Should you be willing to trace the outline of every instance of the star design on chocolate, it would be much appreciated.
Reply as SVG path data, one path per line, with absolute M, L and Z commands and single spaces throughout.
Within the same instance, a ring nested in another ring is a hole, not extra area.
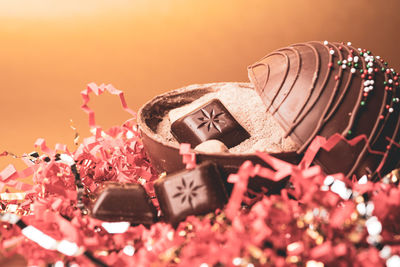
M 217 113 L 216 113 L 214 109 L 211 109 L 211 112 L 207 112 L 207 110 L 203 109 L 199 110 L 202 112 L 203 116 L 204 117 L 196 118 L 201 121 L 201 122 L 197 128 L 207 127 L 208 132 L 209 131 L 213 128 L 215 128 L 217 131 L 222 132 L 220 125 L 220 123 L 221 123 L 225 122 L 219 118 L 220 116 L 224 114 L 223 112 Z
M 180 198 L 181 204 L 185 203 L 187 201 L 193 209 L 193 205 L 192 200 L 197 196 L 199 192 L 197 191 L 201 188 L 205 186 L 203 185 L 194 185 L 194 180 L 191 180 L 188 185 L 183 177 L 181 180 L 181 185 L 175 186 L 178 191 L 177 193 L 173 195 L 173 198 Z

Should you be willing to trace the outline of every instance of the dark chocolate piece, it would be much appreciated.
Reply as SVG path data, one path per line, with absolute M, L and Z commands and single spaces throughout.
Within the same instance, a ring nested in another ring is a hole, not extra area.
M 106 221 L 127 221 L 133 224 L 140 224 L 149 225 L 156 221 L 157 211 L 142 185 L 138 184 L 113 184 L 104 185 L 104 189 L 100 189 L 99 195 L 94 204 L 92 210 L 92 216 L 98 219 Z
M 249 133 L 241 126 L 218 99 L 214 99 L 199 108 L 174 122 L 171 126 L 171 131 L 175 138 L 181 143 L 190 143 L 192 147 L 194 147 L 203 142 L 212 139 L 217 139 L 224 143 L 228 148 L 233 147 L 250 137 Z
M 154 184 L 155 191 L 165 220 L 175 226 L 189 215 L 199 215 L 211 212 L 218 208 L 222 208 L 227 201 L 227 197 L 220 173 L 216 165 L 211 162 L 205 162 L 191 170 L 184 170 L 157 180 Z

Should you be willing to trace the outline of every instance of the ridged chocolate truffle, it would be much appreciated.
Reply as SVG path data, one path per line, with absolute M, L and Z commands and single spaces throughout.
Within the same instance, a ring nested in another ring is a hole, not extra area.
M 345 139 L 349 140 L 356 136 L 365 135 L 365 139 L 354 146 L 350 145 L 346 140 L 340 141 L 336 147 L 329 151 L 321 150 L 318 154 L 315 162 L 322 166 L 327 173 L 343 172 L 348 176 L 355 174 L 359 177 L 363 175 L 380 175 L 391 170 L 399 162 L 400 155 L 398 146 L 399 138 L 399 113 L 400 109 L 399 100 L 399 75 L 392 69 L 388 67 L 386 62 L 379 57 L 364 49 L 355 48 L 349 43 L 313 42 L 295 44 L 275 51 L 248 67 L 249 77 L 270 112 L 294 142 L 300 146 L 299 153 L 304 152 L 313 139 L 318 135 L 328 138 L 336 133 L 341 134 Z

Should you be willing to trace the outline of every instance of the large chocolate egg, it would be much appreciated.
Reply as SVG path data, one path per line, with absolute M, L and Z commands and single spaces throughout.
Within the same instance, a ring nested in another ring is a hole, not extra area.
M 329 151 L 321 150 L 318 154 L 315 162 L 321 165 L 327 173 L 342 172 L 349 176 L 355 173 L 359 178 L 363 175 L 375 175 L 387 172 L 396 165 L 400 158 L 398 145 L 400 120 L 399 115 L 400 108 L 399 101 L 399 75 L 392 69 L 388 67 L 386 62 L 379 57 L 364 49 L 355 48 L 349 43 L 345 44 L 315 41 L 296 44 L 275 51 L 248 67 L 249 77 L 266 106 L 289 136 L 300 146 L 299 152 L 303 152 L 317 135 L 328 137 L 338 133 L 345 138 Z M 365 136 L 356 144 L 350 144 L 346 141 L 361 135 Z

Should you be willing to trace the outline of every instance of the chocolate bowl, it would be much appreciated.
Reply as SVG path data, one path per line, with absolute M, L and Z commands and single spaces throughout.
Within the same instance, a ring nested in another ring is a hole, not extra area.
M 220 83 L 198 84 L 192 85 L 171 91 L 157 96 L 149 101 L 140 108 L 138 114 L 138 124 L 141 132 L 143 144 L 150 160 L 154 168 L 160 173 L 164 172 L 169 173 L 183 169 L 185 166 L 182 162 L 182 157 L 179 153 L 179 145 L 168 141 L 157 133 L 157 128 L 169 111 L 176 108 L 190 103 L 208 93 L 215 92 L 227 85 L 237 86 L 243 88 L 253 89 L 252 83 L 240 83 L 232 82 L 230 83 Z M 237 172 L 238 169 L 244 161 L 249 160 L 256 164 L 260 164 L 267 167 L 269 166 L 253 153 L 229 153 L 225 152 L 217 153 L 206 153 L 192 150 L 196 155 L 197 164 L 206 161 L 211 161 L 217 163 L 225 179 L 231 173 Z M 298 164 L 302 156 L 294 151 L 269 154 L 275 157 L 294 164 Z M 262 184 L 268 187 L 272 191 L 285 185 L 285 181 L 278 183 L 273 183 L 263 179 L 251 179 L 250 187 L 257 189 Z

